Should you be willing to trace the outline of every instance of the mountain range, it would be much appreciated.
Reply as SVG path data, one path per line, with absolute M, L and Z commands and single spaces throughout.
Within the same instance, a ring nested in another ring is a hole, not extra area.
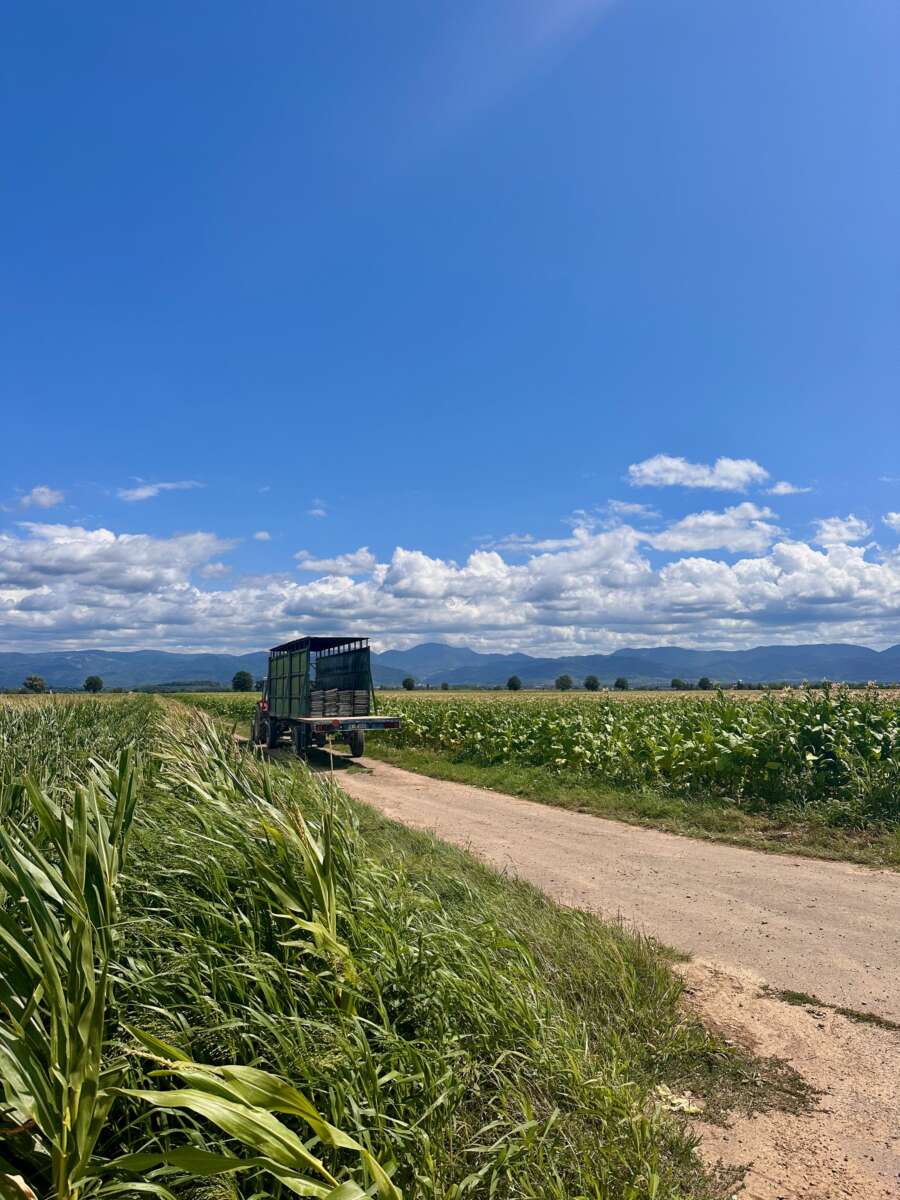
M 375 685 L 395 687 L 408 675 L 421 685 L 492 686 L 505 684 L 510 675 L 517 674 L 525 686 L 549 686 L 562 674 L 570 674 L 577 685 L 591 673 L 607 686 L 621 675 L 633 686 L 668 685 L 674 676 L 695 683 L 702 675 L 721 683 L 822 680 L 890 683 L 900 681 L 900 644 L 881 651 L 850 644 L 773 645 L 738 651 L 685 649 L 677 647 L 618 650 L 614 653 L 542 658 L 521 653 L 487 654 L 439 643 L 426 643 L 404 650 L 390 650 L 371 655 Z M 81 651 L 0 652 L 0 688 L 19 688 L 27 675 L 40 674 L 51 688 L 80 688 L 88 674 L 100 675 L 106 688 L 126 688 L 175 683 L 228 685 L 236 671 L 247 670 L 257 679 L 265 674 L 268 655 L 263 651 L 239 655 L 211 653 L 188 654 L 148 650 L 130 652 L 87 650 Z

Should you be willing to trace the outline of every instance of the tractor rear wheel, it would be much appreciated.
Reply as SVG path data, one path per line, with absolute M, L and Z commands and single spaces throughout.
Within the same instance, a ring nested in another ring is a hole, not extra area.
M 348 740 L 350 752 L 350 757 L 355 758 L 360 757 L 364 754 L 365 746 L 365 734 L 363 730 L 355 730 L 350 733 Z
M 277 721 L 270 717 L 266 720 L 264 729 L 265 735 L 265 743 L 268 749 L 274 748 L 278 742 L 279 732 Z

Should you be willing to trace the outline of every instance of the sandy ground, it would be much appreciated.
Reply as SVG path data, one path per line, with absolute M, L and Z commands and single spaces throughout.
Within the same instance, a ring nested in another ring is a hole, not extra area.
M 466 848 L 499 869 L 533 883 L 559 903 L 622 919 L 696 957 L 683 968 L 692 1002 L 708 1023 L 757 1053 L 785 1058 L 822 1095 L 815 1112 L 796 1116 L 782 1113 L 735 1120 L 730 1128 L 703 1127 L 703 1151 L 712 1160 L 749 1165 L 743 1196 L 757 1200 L 874 1200 L 900 1197 L 900 1032 L 849 1020 L 824 1006 L 837 1004 L 900 1022 L 900 874 L 843 864 L 764 853 L 681 837 L 554 808 L 465 785 L 429 779 L 373 760 L 360 760 L 369 772 L 341 772 L 344 790 L 392 818 Z M 822 1007 L 792 1006 L 765 993 L 764 986 L 815 995 Z

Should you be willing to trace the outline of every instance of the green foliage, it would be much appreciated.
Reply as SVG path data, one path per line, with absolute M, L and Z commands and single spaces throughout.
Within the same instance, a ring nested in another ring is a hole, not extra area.
M 709 691 L 713 689 L 713 684 L 710 678 L 706 676 L 703 676 L 698 679 L 697 686 L 699 690 Z
M 511 675 L 508 680 L 506 686 L 509 691 L 518 691 L 522 689 L 522 680 L 516 675 Z
M 103 689 L 103 679 L 97 675 L 90 675 L 84 680 L 83 688 L 86 692 L 94 694 L 101 692 Z
M 583 685 L 586 691 L 594 692 L 598 691 L 600 687 L 600 680 L 596 675 L 590 674 L 585 679 Z
M 445 692 L 449 690 L 449 683 L 445 681 L 440 684 L 441 690 Z
M 629 680 L 625 677 L 616 677 L 613 687 L 617 690 L 624 691 L 629 689 Z
M 25 691 L 33 693 L 43 693 L 48 689 L 45 680 L 40 675 L 32 674 L 25 678 L 23 682 L 23 687 Z
M 148 1193 L 188 1200 L 308 1195 L 333 1200 L 488 1200 L 585 1197 L 697 1200 L 723 1194 L 707 1182 L 692 1153 L 693 1139 L 669 1114 L 657 1086 L 697 1088 L 732 1057 L 679 1007 L 680 986 L 649 943 L 577 913 L 562 910 L 423 835 L 403 832 L 297 765 L 281 766 L 242 748 L 198 713 L 143 699 L 21 702 L 0 706 L 0 738 L 20 746 L 17 765 L 37 768 L 52 739 L 76 747 L 70 762 L 57 751 L 60 779 L 26 784 L 20 774 L 5 778 L 0 818 L 0 1068 L 7 1132 L 0 1156 L 0 1195 L 18 1175 L 40 1200 Z M 119 746 L 117 765 L 81 757 L 80 718 L 108 753 Z
M 676 677 L 671 680 L 671 688 L 674 690 L 687 690 L 689 686 L 686 681 L 678 677 Z
M 555 687 L 561 691 L 570 691 L 574 685 L 574 682 L 571 676 L 567 674 L 561 674 L 555 681 Z
M 250 692 L 254 690 L 254 682 L 252 674 L 246 670 L 240 670 L 233 675 L 232 684 L 232 690 L 236 692 Z
M 415 679 L 411 676 L 405 676 L 402 681 L 402 686 L 404 690 L 411 691 L 415 689 Z
M 799 813 L 831 825 L 858 828 L 900 824 L 900 704 L 896 698 L 841 690 L 809 690 L 748 701 L 720 693 L 711 699 L 575 698 L 560 699 L 467 697 L 439 703 L 399 698 L 388 701 L 388 709 L 403 715 L 402 727 L 390 737 L 397 745 L 436 749 L 459 760 L 488 765 L 506 763 L 537 767 L 613 786 L 639 789 L 649 787 L 697 801 L 715 797 L 723 805 L 739 805 L 748 812 Z

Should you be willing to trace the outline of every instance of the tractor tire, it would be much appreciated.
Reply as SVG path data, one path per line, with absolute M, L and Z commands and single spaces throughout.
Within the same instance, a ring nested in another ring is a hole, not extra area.
M 279 731 L 277 722 L 273 718 L 268 718 L 265 723 L 264 729 L 265 735 L 265 744 L 268 749 L 274 748 L 277 744 L 279 737 Z
M 304 757 L 308 748 L 309 740 L 307 730 L 301 725 L 295 725 L 292 730 L 292 739 L 294 752 L 299 757 Z
M 363 730 L 354 730 L 350 735 L 348 739 L 348 743 L 350 751 L 350 758 L 356 758 L 360 757 L 364 754 L 365 748 L 365 734 Z

